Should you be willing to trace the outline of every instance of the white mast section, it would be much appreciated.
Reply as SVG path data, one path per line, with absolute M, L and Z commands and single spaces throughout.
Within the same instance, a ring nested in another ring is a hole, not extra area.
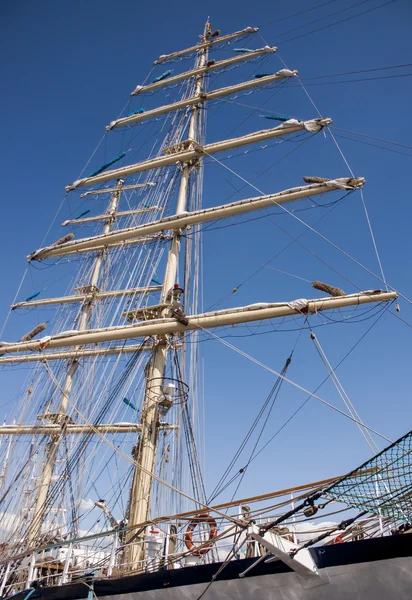
M 80 198 L 87 197 L 87 196 L 105 194 L 115 192 L 117 188 L 102 188 L 104 189 L 93 190 L 85 192 L 80 195 Z M 157 184 L 153 182 L 148 182 L 144 183 L 123 186 L 122 191 L 132 190 L 133 189 L 142 188 L 147 186 L 149 187 L 153 187 Z
M 159 343 L 153 353 L 152 358 L 146 380 L 146 388 L 141 413 L 142 430 L 136 447 L 135 458 L 137 464 L 143 468 L 135 467 L 131 487 L 127 518 L 130 523 L 138 523 L 146 521 L 149 517 L 150 511 L 153 480 L 152 474 L 154 470 L 159 433 L 158 425 L 159 419 L 158 405 L 163 395 L 163 380 L 167 363 L 168 349 L 167 338 L 163 338 L 163 343 Z M 167 297 L 176 281 L 181 243 L 181 232 L 177 230 L 173 233 L 167 260 L 160 303 L 167 303 Z M 188 201 L 191 171 L 195 166 L 190 159 L 182 162 L 182 168 L 176 210 L 177 215 L 185 213 Z M 125 562 L 132 571 L 144 555 L 144 547 L 139 538 L 136 543 L 126 546 Z M 208 46 L 198 51 L 198 76 L 196 82 L 194 95 L 200 97 L 203 92 L 205 67 L 208 59 Z M 202 113 L 196 104 L 192 110 L 189 126 L 188 137 L 196 142 L 201 126 Z M 211 33 L 211 25 L 207 22 L 204 29 L 203 40 L 209 40 Z M 126 543 L 133 538 L 134 533 L 126 537 Z
M 143 92 L 147 92 L 155 90 L 167 85 L 171 85 L 180 81 L 204 74 L 218 69 L 222 69 L 244 61 L 258 57 L 269 53 L 273 53 L 277 51 L 277 47 L 273 47 L 265 46 L 265 47 L 227 59 L 219 61 L 212 61 L 192 70 L 146 85 L 142 86 L 138 85 L 131 94 L 132 96 L 137 95 Z
M 6 444 L 7 442 L 7 447 L 3 462 L 2 468 L 0 474 L 0 489 L 1 491 L 5 480 L 5 479 L 8 467 L 11 450 L 11 449 L 13 438 L 10 437 L 9 440 L 5 440 Z M 0 429 L 2 429 L 7 426 L 5 425 L 1 426 L 0 425 Z
M 41 339 L 28 342 L 4 343 L 0 347 L 0 352 L 6 354 L 26 351 L 39 350 L 45 346 L 50 349 L 93 344 L 151 336 L 180 333 L 185 331 L 225 326 L 303 314 L 315 314 L 322 311 L 361 305 L 376 302 L 387 302 L 397 298 L 397 292 L 383 292 L 379 290 L 371 290 L 343 296 L 305 300 L 301 300 L 298 306 L 297 301 L 270 303 L 261 303 L 220 311 L 188 316 L 189 325 L 182 325 L 173 318 L 165 318 L 137 323 L 133 325 L 120 326 L 79 332 L 78 334 L 69 332 L 65 337 L 56 336 L 48 339 L 47 344 L 43 344 Z
M 140 344 L 130 344 L 128 345 L 114 346 L 107 348 L 102 347 L 93 349 L 80 349 L 72 351 L 52 352 L 41 352 L 37 354 L 33 353 L 25 355 L 16 355 L 8 357 L 4 356 L 0 357 L 0 365 L 5 364 L 12 364 L 32 362 L 42 362 L 65 359 L 81 359 L 93 356 L 105 356 L 146 351 L 151 351 L 155 347 L 154 344 L 146 344 L 143 346 Z M 173 347 L 175 348 L 181 345 L 174 342 Z
M 170 239 L 170 236 L 161 234 L 149 236 L 136 239 L 126 240 L 120 243 L 105 245 L 107 244 L 96 245 L 93 250 L 101 252 L 106 251 L 113 247 L 123 246 L 127 246 L 152 242 L 162 239 L 166 240 Z M 76 250 L 72 251 L 68 250 L 64 255 L 77 254 Z M 34 252 L 34 255 L 31 255 L 31 258 L 27 257 L 29 261 L 30 260 L 36 259 L 37 256 Z
M 43 248 L 28 256 L 28 260 L 42 260 L 46 258 L 64 256 L 70 254 L 94 250 L 104 245 L 112 244 L 113 245 L 138 238 L 142 236 L 147 236 L 166 231 L 180 229 L 195 224 L 219 219 L 234 216 L 252 211 L 259 210 L 317 195 L 343 189 L 351 190 L 362 186 L 366 180 L 362 178 L 342 178 L 319 183 L 293 188 L 274 194 L 250 198 L 228 204 L 182 214 L 177 214 L 170 217 L 140 226 L 115 231 L 108 234 L 75 240 L 56 246 Z
M 45 514 L 48 491 L 51 483 L 55 463 L 57 456 L 61 435 L 64 434 L 67 424 L 66 413 L 75 375 L 79 364 L 77 359 L 73 359 L 68 369 L 65 381 L 63 387 L 63 393 L 58 412 L 60 419 L 58 423 L 59 429 L 51 438 L 47 446 L 47 451 L 46 458 L 40 480 L 37 497 L 32 519 L 28 528 L 28 538 L 29 544 L 34 544 L 40 533 L 43 520 Z M 97 288 L 99 277 L 105 254 L 104 250 L 96 258 L 94 264 L 90 284 L 91 289 Z M 84 304 L 80 317 L 78 327 L 79 331 L 86 330 L 87 323 L 93 306 L 93 298 L 90 301 Z M 112 195 L 108 210 L 109 214 L 116 211 L 120 196 L 123 180 L 119 179 L 117 183 L 116 188 Z M 104 225 L 103 232 L 108 233 L 111 227 L 110 221 Z
M 194 158 L 198 158 L 204 154 L 209 155 L 250 144 L 256 143 L 306 130 L 314 133 L 331 124 L 332 120 L 329 118 L 318 118 L 313 120 L 303 121 L 299 121 L 291 119 L 274 128 L 259 131 L 243 136 L 209 144 L 203 147 L 198 144 L 191 144 L 193 147 L 183 151 L 170 153 L 165 156 L 161 156 L 138 163 L 119 168 L 114 170 L 106 171 L 98 175 L 81 179 L 74 182 L 66 187 L 67 192 L 71 191 L 77 188 L 100 183 L 120 177 L 124 177 L 149 170 L 172 165 L 178 163 L 184 163 Z
M 84 218 L 75 219 L 71 220 L 67 220 L 62 223 L 62 227 L 75 224 L 79 224 L 99 221 L 104 220 L 102 221 L 114 220 L 122 217 L 140 214 L 161 210 L 161 208 L 156 206 L 152 206 L 154 207 L 149 207 L 138 209 L 118 212 L 114 212 L 110 214 L 105 214 Z
M 196 45 L 183 50 L 174 52 L 167 55 L 161 55 L 153 64 L 160 64 L 172 59 L 179 57 L 188 53 L 195 52 L 209 47 L 216 44 L 219 44 L 244 35 L 255 33 L 260 29 L 256 27 L 247 27 L 245 29 L 226 35 L 213 38 L 205 42 L 202 42 Z
M 100 300 L 115 297 L 119 297 L 129 295 L 134 295 L 159 292 L 163 287 L 157 284 L 156 286 L 142 287 L 100 292 L 97 288 L 86 294 L 80 294 L 61 297 L 43 299 L 19 302 L 10 306 L 10 310 L 27 307 L 52 305 L 56 304 L 75 303 L 80 303 L 84 301 L 88 301 L 93 299 Z
M 293 77 L 298 75 L 298 71 L 294 70 L 283 69 L 275 74 L 255 79 L 202 94 L 201 98 L 195 96 L 167 105 L 166 105 L 137 114 L 125 117 L 113 121 L 106 127 L 106 131 L 119 127 L 132 124 L 139 121 L 145 120 L 152 117 L 156 117 L 173 111 L 178 110 L 204 102 L 218 99 L 225 96 L 237 93 L 256 87 L 269 84 L 287 78 Z
M 66 434 L 115 433 L 139 433 L 141 430 L 141 424 L 122 422 L 120 423 L 107 424 L 89 425 L 67 424 L 64 433 Z M 12 435 L 16 434 L 21 435 L 53 435 L 61 433 L 61 425 L 38 425 L 34 426 L 24 425 L 13 425 L 11 426 L 4 426 L 0 427 L 0 435 Z M 173 430 L 178 429 L 178 426 L 161 422 L 158 427 L 162 430 Z

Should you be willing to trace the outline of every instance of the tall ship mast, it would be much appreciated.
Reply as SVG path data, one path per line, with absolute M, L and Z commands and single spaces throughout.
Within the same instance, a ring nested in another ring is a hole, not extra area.
M 10 312 L 23 318 L 26 331 L 18 341 L 1 339 L 0 368 L 12 369 L 25 364 L 29 369 L 15 420 L 0 427 L 0 511 L 1 515 L 0 598 L 66 598 L 171 599 L 270 598 L 301 599 L 346 598 L 350 588 L 355 598 L 407 598 L 412 585 L 411 467 L 412 431 L 395 442 L 386 438 L 384 451 L 376 445 L 377 432 L 362 420 L 344 389 L 311 324 L 322 313 L 351 315 L 398 305 L 398 294 L 390 287 L 346 293 L 330 282 L 314 281 L 311 286 L 323 294 L 310 298 L 281 298 L 222 308 L 220 301 L 204 310 L 202 299 L 202 231 L 219 223 L 233 222 L 238 217 L 259 218 L 272 208 L 303 222 L 294 212 L 307 199 L 318 207 L 363 191 L 364 177 L 305 175 L 297 186 L 265 194 L 240 174 L 234 174 L 255 193 L 219 205 L 204 194 L 204 171 L 233 153 L 326 133 L 333 119 L 320 116 L 304 119 L 267 112 L 271 127 L 210 142 L 206 135 L 207 112 L 221 101 L 262 89 L 276 90 L 298 78 L 298 71 L 284 67 L 255 72 L 252 78 L 211 89 L 211 77 L 255 61 L 271 61 L 278 49 L 273 45 L 253 48 L 256 26 L 223 35 L 207 21 L 198 43 L 155 60 L 155 73 L 131 92 L 133 105 L 106 126 L 106 136 L 122 135 L 120 152 L 66 186 L 67 197 L 78 213 L 62 222 L 67 233 L 27 255 L 29 267 L 61 270 L 54 289 L 61 293 L 48 297 L 41 290 L 14 301 Z M 335 409 L 359 429 L 372 451 L 373 457 L 347 474 L 242 498 L 236 492 L 253 459 L 267 447 L 261 441 L 275 402 L 285 382 L 335 410 L 329 401 L 294 382 L 288 374 L 296 343 L 278 372 L 219 336 L 223 329 L 293 321 L 306 329 L 346 410 Z M 212 493 L 207 493 L 203 472 L 203 373 L 199 349 L 204 336 L 217 340 L 266 369 L 274 379 L 269 395 L 259 407 L 256 399 L 250 430 Z M 139 104 L 163 92 L 167 99 L 146 110 Z M 235 489 L 229 501 L 217 503 L 215 498 L 235 484 Z M 238 461 L 250 443 L 254 447 L 239 469 Z M 233 51 L 229 58 L 214 58 L 223 49 Z M 150 140 L 151 148 L 142 159 L 138 153 Z M 136 143 L 144 130 L 148 137 Z M 338 520 L 324 522 L 328 514 Z

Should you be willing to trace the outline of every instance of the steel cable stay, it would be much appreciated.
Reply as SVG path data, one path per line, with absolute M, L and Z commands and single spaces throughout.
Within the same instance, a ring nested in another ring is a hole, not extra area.
M 394 288 L 388 284 L 385 278 L 380 258 L 366 205 L 362 193 L 361 198 L 371 237 L 377 258 L 378 264 L 380 268 L 382 277 L 378 276 L 347 253 L 313 228 L 308 226 L 310 230 L 314 232 L 327 242 L 345 255 L 353 262 L 372 275 L 385 285 L 386 289 L 390 288 L 390 289 L 394 290 Z M 309 93 L 298 77 L 298 80 L 303 90 L 320 117 L 323 116 Z M 328 131 L 334 141 L 337 148 L 348 168 L 351 173 L 352 171 L 348 162 L 336 140 L 332 132 Z M 388 312 L 412 329 L 412 325 L 397 314 L 388 310 Z M 397 291 L 398 295 L 404 299 L 408 304 L 412 305 L 412 300 L 402 293 Z M 282 58 L 278 55 L 283 64 L 286 65 Z M 304 224 L 302 220 L 297 217 L 300 222 Z
M 359 421 L 355 418 L 341 410 L 325 400 L 321 398 L 285 376 L 282 376 L 281 374 L 257 359 L 221 338 L 213 332 L 200 326 L 197 326 L 201 329 L 224 345 L 266 370 L 278 377 L 280 377 L 289 384 L 322 403 L 346 418 L 360 425 L 372 433 L 391 443 L 391 440 L 374 429 Z
M 328 375 L 314 391 L 314 394 L 329 378 L 330 380 L 332 371 L 336 376 L 336 370 L 352 352 L 377 322 L 383 314 L 381 309 L 381 313 L 376 320 L 349 351 L 345 355 L 334 369 L 329 363 L 330 372 Z M 264 445 L 264 446 L 251 456 L 248 462 L 249 465 L 262 452 L 284 428 L 312 397 L 308 396 L 307 400 L 303 403 L 300 406 L 292 415 L 275 433 Z M 236 473 L 229 481 L 225 487 L 227 487 L 236 480 L 240 473 Z M 361 422 L 359 417 L 356 412 L 355 414 L 351 414 Z M 210 501 L 212 501 L 217 495 L 215 487 L 214 495 Z M 301 329 L 299 336 L 302 334 L 303 329 Z M 375 449 L 379 450 L 375 443 Z M 312 330 L 313 326 L 307 329 Z M 365 431 L 370 435 L 368 430 Z M 363 431 L 360 427 L 360 425 L 357 426 Z
M 361 188 L 360 193 L 362 204 L 365 214 L 372 242 L 376 256 L 381 275 L 381 280 L 384 284 L 386 289 L 388 290 L 388 287 L 384 273 L 383 268 L 380 257 L 375 238 L 366 204 L 364 198 L 363 191 Z M 344 162 L 353 178 L 354 174 L 344 154 L 335 137 L 331 131 L 328 132 L 332 138 Z M 307 91 L 299 78 L 298 80 L 304 91 L 311 103 L 317 111 L 320 117 L 321 114 L 310 95 Z
M 131 358 L 119 381 L 112 392 L 108 396 L 105 405 L 100 409 L 99 414 L 95 420 L 97 425 L 108 411 L 113 398 L 115 398 L 121 389 L 130 372 L 134 367 L 141 355 L 138 351 Z M 67 481 L 64 474 L 58 478 L 56 482 L 51 484 L 45 505 L 45 511 L 51 508 L 59 495 L 62 491 Z M 66 469 L 71 470 L 80 460 L 87 448 L 88 442 L 92 435 L 90 431 L 84 435 L 76 450 L 71 456 L 69 461 L 66 466 Z M 61 391 L 63 390 L 46 362 L 46 369 L 51 378 Z M 38 513 L 34 518 L 35 524 L 43 518 L 43 515 Z
M 331 126 L 334 130 L 339 131 L 343 131 L 343 132 L 370 139 L 377 141 L 380 141 L 389 144 L 412 150 L 412 146 L 411 146 L 390 140 L 387 140 L 383 138 L 373 136 L 366 134 L 345 129 L 334 126 Z
M 288 39 L 281 41 L 282 45 L 300 38 L 305 37 L 324 30 L 339 24 L 359 17 L 370 13 L 385 7 L 397 1 L 398 0 L 389 0 L 384 3 L 361 12 L 355 15 L 350 16 L 319 28 L 313 29 L 313 30 Z
M 71 404 L 72 408 L 82 420 L 104 443 L 108 445 L 116 452 L 131 464 L 137 467 L 141 470 L 145 470 L 142 466 L 136 463 L 133 458 L 126 454 L 118 448 L 103 434 L 78 410 L 75 405 L 71 403 L 69 398 L 69 404 Z M 201 509 L 212 510 L 222 517 L 227 517 L 225 514 L 218 511 L 212 507 L 199 501 L 167 482 L 158 477 L 154 473 L 150 473 L 151 477 L 161 484 L 165 486 L 194 503 L 198 505 Z M 60 387 L 58 383 L 55 379 L 46 362 L 45 366 L 52 380 L 54 380 L 56 385 Z M 238 519 L 232 518 L 232 523 L 239 524 Z M 139 526 L 137 524 L 132 526 Z
M 371 143 L 364 140 L 353 137 L 346 136 L 339 133 L 335 133 L 335 137 L 353 142 L 359 143 L 365 145 L 369 147 L 375 148 L 389 152 L 401 155 L 403 156 L 412 157 L 412 153 L 404 152 L 400 150 Z M 401 144 L 392 143 L 397 146 L 401 146 Z M 391 142 L 387 142 L 388 144 Z M 361 134 L 356 134 L 359 135 Z
M 206 501 L 206 496 L 203 475 L 201 471 L 198 456 L 198 452 L 196 446 L 196 442 L 191 421 L 191 416 L 186 402 L 183 403 L 182 412 L 184 430 L 187 442 L 187 449 L 189 461 L 189 466 L 192 479 L 193 493 L 194 497 L 205 503 L 210 504 L 210 500 Z M 176 370 L 176 377 L 179 383 L 183 381 L 181 369 L 177 353 L 175 350 L 173 359 Z
M 310 336 L 315 348 L 327 371 L 329 377 L 333 383 L 338 393 L 350 414 L 357 419 L 358 423 L 356 424 L 360 432 L 373 453 L 379 452 L 380 449 L 371 435 L 369 431 L 365 429 L 359 424 L 363 422 L 340 381 L 329 361 L 321 345 L 317 336 L 316 336 L 311 329 Z
M 310 12 L 316 9 L 324 7 L 337 1 L 338 0 L 328 0 L 326 1 L 316 5 L 299 12 L 280 18 L 265 24 L 263 27 L 266 27 L 275 24 L 277 24 L 286 20 L 297 17 L 308 12 Z
M 364 197 L 363 190 L 360 190 L 360 195 L 365 215 L 373 246 L 377 260 L 381 275 L 382 280 L 385 286 L 386 290 L 388 290 L 388 287 L 383 269 L 383 268 L 374 233 L 370 219 L 368 210 L 365 201 Z M 337 148 L 349 171 L 354 177 L 353 172 L 346 158 L 333 133 L 330 131 L 329 133 L 333 140 Z
M 405 74 L 398 74 L 370 77 L 354 79 L 350 79 L 338 81 L 330 81 L 326 82 L 310 83 L 311 82 L 304 84 L 308 87 L 331 85 L 336 85 L 350 83 L 357 83 L 361 82 L 363 83 L 369 81 L 375 81 L 391 79 L 396 79 L 408 77 L 412 77 L 412 73 L 407 73 Z M 290 87 L 298 87 L 296 84 Z
M 297 238 L 293 238 L 291 242 L 286 245 L 271 258 L 263 264 L 255 271 L 244 279 L 241 283 L 236 285 L 225 295 L 219 300 L 208 308 L 208 310 L 212 310 L 218 306 L 236 292 L 240 287 L 246 283 L 264 268 L 268 268 L 303 280 L 310 284 L 311 281 L 292 274 L 274 267 L 270 266 L 271 262 L 280 256 L 283 252 L 289 248 L 303 236 L 307 232 L 303 231 Z M 337 201 L 333 203 L 331 210 L 324 214 L 320 219 L 315 222 L 315 226 L 333 211 L 336 206 L 349 194 L 346 194 Z M 207 227 L 201 231 L 211 231 Z M 253 260 L 249 257 L 244 257 L 244 259 Z M 184 235 L 188 238 L 188 233 Z
M 386 286 L 387 285 L 391 290 L 395 291 L 395 288 L 389 284 L 378 275 L 329 239 L 324 235 L 313 227 L 300 218 L 293 212 L 288 209 L 283 205 L 273 201 L 273 204 L 280 207 L 284 211 L 300 223 L 306 228 L 319 237 L 346 257 L 369 274 Z M 208 154 L 205 152 L 208 156 L 218 163 L 261 194 L 265 194 L 261 190 L 238 173 L 223 163 L 213 155 Z M 412 305 L 412 301 L 400 291 L 396 290 L 397 294 Z
M 287 359 L 269 394 L 260 409 L 258 413 L 232 459 L 213 490 L 208 500 L 209 505 L 240 475 L 243 477 L 254 455 L 258 444 L 265 429 L 277 398 L 283 381 L 283 376 L 285 375 L 292 360 L 293 351 Z M 262 419 L 263 420 L 255 442 L 249 456 L 244 465 L 231 479 L 227 481 L 228 476 L 243 452 Z
M 373 140 L 383 142 L 387 144 L 407 149 L 412 150 L 412 146 L 378 137 L 338 127 L 334 125 L 330 125 L 329 129 L 335 131 L 347 133 L 356 136 L 362 137 Z M 250 109 L 252 111 L 257 112 L 261 109 L 258 107 L 240 102 L 235 99 L 226 99 L 221 102 L 231 104 Z M 361 143 L 389 151 L 396 152 L 395 150 L 381 146 L 370 144 L 361 140 L 357 140 L 356 138 L 350 138 L 336 133 L 335 136 Z M 265 111 L 268 115 L 278 116 L 280 114 L 273 110 L 266 108 Z M 383 67 L 377 70 L 393 68 L 391 67 Z M 406 156 L 411 156 L 411 154 L 399 152 Z M 305 79 L 299 78 L 301 82 L 307 80 Z M 300 115 L 296 115 L 297 118 L 301 119 Z M 284 142 L 289 141 L 285 139 Z M 323 77 L 329 77 L 328 75 Z
M 280 38 L 288 34 L 312 25 L 329 18 L 347 11 L 362 5 L 371 1 L 369 0 L 362 0 L 330 14 L 319 17 L 316 19 L 303 24 L 278 34 L 276 34 L 276 38 Z M 279 39 L 279 44 L 284 43 Z

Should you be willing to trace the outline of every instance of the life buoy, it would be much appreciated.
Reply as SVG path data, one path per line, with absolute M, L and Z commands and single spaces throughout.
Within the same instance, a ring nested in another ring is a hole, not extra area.
M 201 513 L 191 520 L 187 528 L 185 536 L 185 544 L 187 548 L 193 555 L 198 556 L 203 555 L 209 551 L 218 535 L 217 525 L 215 519 L 207 513 Z M 209 537 L 207 542 L 202 547 L 198 547 L 193 544 L 193 531 L 199 523 L 206 523 L 209 527 Z

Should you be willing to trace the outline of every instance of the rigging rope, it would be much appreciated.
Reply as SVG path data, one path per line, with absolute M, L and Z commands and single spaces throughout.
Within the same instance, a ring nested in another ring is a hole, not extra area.
M 66 474 L 71 472 L 83 455 L 93 434 L 93 430 L 85 434 L 74 452 L 66 463 L 64 471 L 57 481 L 51 484 L 49 488 L 45 505 L 45 511 L 51 508 L 59 495 L 65 487 L 66 481 Z M 95 421 L 94 425 L 99 424 L 114 400 L 120 392 L 125 381 L 141 355 L 140 351 L 136 351 L 129 360 L 126 368 L 116 384 L 114 388 L 108 396 L 106 402 L 101 409 Z M 68 396 L 58 382 L 51 370 L 46 359 L 43 363 L 52 380 L 73 407 L 75 407 L 70 401 Z M 43 513 L 38 513 L 33 519 L 31 526 L 40 524 L 44 517 Z M 145 342 L 142 342 L 140 350 L 144 347 Z
M 358 266 L 381 282 L 386 286 L 388 285 L 390 289 L 394 290 L 396 289 L 389 285 L 386 281 L 356 259 L 313 227 L 304 221 L 293 212 L 286 208 L 283 204 L 279 204 L 273 201 L 273 204 L 277 206 L 291 216 L 305 227 L 341 253 Z M 205 151 L 204 153 L 236 176 L 264 196 L 264 192 L 243 177 L 238 173 L 229 167 L 212 155 L 209 154 Z M 411 300 L 397 290 L 398 295 L 405 299 L 410 304 L 412 304 Z M 357 289 L 360 289 L 357 285 Z M 345 277 L 341 274 L 342 277 Z
M 259 366 L 281 378 L 292 386 L 309 395 L 323 404 L 350 420 L 361 425 L 366 429 L 389 442 L 392 440 L 363 423 L 361 423 L 356 419 L 315 394 L 306 389 L 288 378 L 284 376 L 265 364 L 221 338 L 211 331 L 203 328 L 199 324 L 198 327 L 223 344 Z
M 285 363 L 269 394 L 259 411 L 254 421 L 238 449 L 208 499 L 209 504 L 215 500 L 240 474 L 241 476 L 235 491 L 233 492 L 233 496 L 235 495 L 250 463 L 252 461 L 258 444 L 264 431 L 283 382 L 283 377 L 287 371 L 292 359 L 293 350 Z M 267 412 L 259 433 L 249 457 L 245 465 L 228 481 L 226 481 L 229 474 L 239 458 L 252 436 L 260 421 L 267 410 Z
M 349 398 L 337 376 L 326 355 L 316 335 L 315 335 L 311 329 L 310 336 L 319 355 L 329 375 L 328 376 L 332 381 L 336 388 L 349 413 L 358 420 L 357 426 L 365 440 L 374 454 L 379 450 L 379 448 L 369 431 L 365 430 L 360 423 L 363 423 L 353 404 Z
M 200 506 L 200 508 L 215 512 L 220 516 L 228 518 L 225 514 L 208 505 L 203 503 L 180 490 L 166 481 L 163 480 L 155 474 L 149 471 L 135 461 L 133 458 L 126 454 L 118 448 L 88 420 L 86 416 L 81 413 L 73 403 L 68 399 L 69 404 L 78 415 L 102 441 L 107 444 L 116 452 L 131 464 L 149 475 L 159 483 L 167 487 L 182 496 Z M 63 393 L 63 391 L 58 382 L 55 378 L 48 365 L 46 360 L 44 364 L 51 378 Z M 232 522 L 239 525 L 243 524 L 236 518 L 228 517 Z M 141 524 L 134 524 L 129 527 L 137 527 Z
M 362 202 L 363 207 L 372 241 L 378 264 L 381 274 L 382 280 L 384 283 L 386 290 L 388 290 L 388 285 L 387 285 L 379 252 L 377 246 L 375 237 L 370 219 L 368 210 L 365 201 L 363 191 L 364 190 L 360 189 L 360 195 Z M 345 156 L 334 135 L 332 131 L 329 131 L 329 133 L 332 138 L 350 173 L 354 178 L 354 174 Z
M 397 1 L 398 0 L 390 0 L 382 4 L 359 13 L 339 20 L 335 22 L 313 30 L 288 39 L 282 41 L 282 44 L 284 44 L 295 40 L 329 28 L 339 24 L 359 17 L 372 12 L 389 5 Z

